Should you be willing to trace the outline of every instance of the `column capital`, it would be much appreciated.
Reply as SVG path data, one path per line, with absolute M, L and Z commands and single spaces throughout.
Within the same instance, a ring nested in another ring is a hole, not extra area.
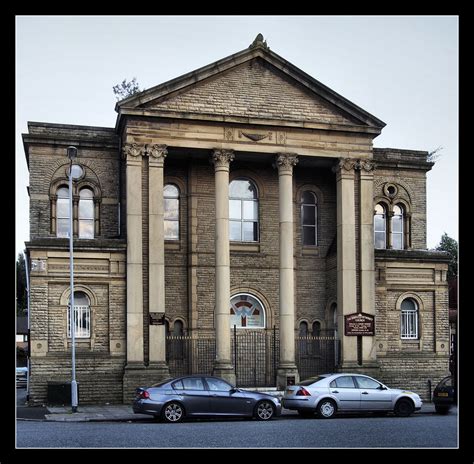
M 275 160 L 274 164 L 277 169 L 278 167 L 279 174 L 292 174 L 293 168 L 298 162 L 298 156 L 293 153 L 279 153 L 275 155 Z
M 168 153 L 166 145 L 150 144 L 146 144 L 144 154 L 149 157 L 150 161 L 156 166 L 163 167 L 165 159 Z
M 234 161 L 234 150 L 222 149 L 215 149 L 212 154 L 210 160 L 214 165 L 216 170 L 221 169 L 229 169 L 230 162 Z
M 369 173 L 373 172 L 376 166 L 374 161 L 365 159 L 360 159 L 362 160 L 358 160 L 356 168 L 361 170 L 361 174 L 363 172 L 368 174 Z
M 145 145 L 143 144 L 131 143 L 127 143 L 123 145 L 122 150 L 122 155 L 123 159 L 127 160 L 128 159 L 135 159 L 143 155 L 145 150 Z
M 335 165 L 333 166 L 332 171 L 336 173 L 341 173 L 345 171 L 349 173 L 353 173 L 354 169 L 358 168 L 357 167 L 358 161 L 357 159 L 349 158 L 339 158 L 339 159 Z

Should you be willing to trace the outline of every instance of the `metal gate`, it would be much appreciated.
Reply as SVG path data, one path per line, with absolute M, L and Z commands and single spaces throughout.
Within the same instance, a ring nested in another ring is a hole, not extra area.
M 237 386 L 244 387 L 255 387 L 276 386 L 276 379 L 277 367 L 279 359 L 279 342 L 277 328 L 269 329 L 259 329 L 253 330 L 249 329 L 239 330 L 234 326 L 231 347 L 233 355 L 232 360 L 234 364 Z
M 231 361 L 234 366 L 237 386 L 244 387 L 263 387 L 276 386 L 277 372 L 279 361 L 279 334 L 278 329 L 238 329 L 234 328 L 231 332 Z M 199 338 L 195 336 L 166 336 L 166 360 L 172 377 L 194 374 L 212 375 L 216 352 L 215 337 L 209 337 Z M 295 337 L 295 360 L 301 380 L 320 374 L 334 372 L 336 367 L 339 363 L 339 340 L 333 336 L 316 336 Z

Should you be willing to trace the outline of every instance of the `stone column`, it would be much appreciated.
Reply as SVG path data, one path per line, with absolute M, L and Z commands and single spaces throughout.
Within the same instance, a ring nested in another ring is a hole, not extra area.
M 279 251 L 280 255 L 279 276 L 279 307 L 280 329 L 280 359 L 277 374 L 277 383 L 279 387 L 284 387 L 290 383 L 299 381 L 299 376 L 295 360 L 295 345 L 294 270 L 293 203 L 293 168 L 299 160 L 295 154 L 277 154 L 275 163 L 278 169 L 279 181 Z
M 357 336 L 344 336 L 344 315 L 357 312 L 356 277 L 356 247 L 354 185 L 356 159 L 340 159 L 334 169 L 336 173 L 337 195 L 337 302 L 339 335 L 341 340 L 341 360 L 343 369 L 357 367 Z
M 223 378 L 234 384 L 236 379 L 233 365 L 231 361 L 230 338 L 230 258 L 229 235 L 229 166 L 234 157 L 233 150 L 215 150 L 211 160 L 214 164 L 215 170 L 215 207 L 216 211 L 215 254 L 215 323 L 216 345 L 216 356 L 213 374 Z
M 165 280 L 164 235 L 164 202 L 163 198 L 164 170 L 164 160 L 168 153 L 165 145 L 148 145 L 145 152 L 148 156 L 149 194 L 149 279 L 149 313 L 165 313 Z M 166 361 L 166 336 L 165 325 L 149 325 L 149 367 L 160 370 L 159 376 L 168 376 L 169 370 Z
M 127 232 L 127 365 L 144 365 L 143 332 L 143 287 L 142 264 L 142 178 L 141 180 L 143 146 L 133 143 L 124 145 L 123 152 L 126 162 L 126 210 Z
M 361 311 L 368 314 L 375 316 L 375 273 L 374 250 L 374 228 L 373 224 L 374 208 L 373 194 L 374 164 L 372 160 L 361 160 L 358 164 L 360 171 L 360 222 L 359 226 L 360 244 L 360 285 Z M 364 336 L 362 339 L 362 358 L 364 366 L 375 363 L 376 359 L 376 355 L 375 336 Z

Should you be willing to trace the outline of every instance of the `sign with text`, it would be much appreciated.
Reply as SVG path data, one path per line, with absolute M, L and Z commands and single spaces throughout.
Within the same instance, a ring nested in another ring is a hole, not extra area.
M 375 335 L 375 320 L 374 316 L 369 314 L 363 313 L 355 313 L 344 316 L 345 322 L 345 336 L 371 336 Z

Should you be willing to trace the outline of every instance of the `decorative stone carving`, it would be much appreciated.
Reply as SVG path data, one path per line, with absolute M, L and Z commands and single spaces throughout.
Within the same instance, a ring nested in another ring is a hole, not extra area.
M 232 141 L 234 138 L 234 132 L 232 128 L 224 128 L 224 138 L 225 140 Z
M 338 172 L 343 170 L 348 171 L 350 171 L 356 168 L 358 160 L 349 158 L 340 158 L 336 165 L 332 168 L 333 172 Z
M 263 36 L 260 32 L 256 37 L 255 39 L 249 47 L 249 49 L 255 48 L 257 47 L 261 47 L 265 49 L 269 50 L 269 48 L 266 41 L 265 42 Z
M 262 140 L 268 137 L 269 139 L 271 136 L 271 132 L 269 132 L 265 134 L 261 134 L 251 133 L 247 132 L 239 131 L 239 137 L 240 139 L 242 135 L 243 136 L 255 142 Z
M 298 156 L 295 154 L 277 154 L 276 157 L 275 161 L 275 165 L 278 169 L 280 173 L 286 171 L 290 173 L 291 174 L 294 166 L 298 163 Z
M 164 160 L 168 154 L 166 145 L 161 145 L 155 144 L 153 145 L 146 145 L 145 154 L 146 155 L 153 158 L 158 161 L 164 162 Z
M 358 160 L 358 162 L 356 168 L 357 169 L 363 170 L 367 172 L 370 172 L 374 170 L 375 168 L 375 163 L 371 160 Z
M 128 144 L 128 143 L 123 146 L 122 150 L 123 156 L 125 159 L 129 156 L 134 158 L 138 157 L 144 153 L 145 146 L 141 144 L 134 143 Z
M 228 169 L 230 162 L 232 162 L 234 158 L 234 151 L 232 150 L 219 149 L 214 151 L 211 157 L 211 161 L 214 165 L 216 169 L 220 168 L 224 168 Z

